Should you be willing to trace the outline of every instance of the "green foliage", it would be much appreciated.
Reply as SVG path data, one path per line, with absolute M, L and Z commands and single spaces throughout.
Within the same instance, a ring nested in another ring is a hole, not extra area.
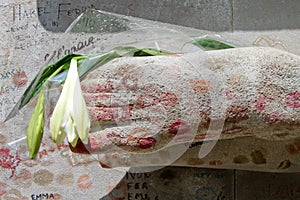
M 236 48 L 232 45 L 230 45 L 223 42 L 212 39 L 206 38 L 199 38 L 201 39 L 196 39 L 192 42 L 193 44 L 202 48 L 205 50 L 218 50 L 232 48 Z

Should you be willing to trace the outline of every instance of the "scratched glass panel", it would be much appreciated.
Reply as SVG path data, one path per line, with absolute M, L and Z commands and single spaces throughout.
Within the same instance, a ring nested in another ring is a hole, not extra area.
M 66 31 L 67 32 L 79 33 L 83 32 L 88 33 L 109 33 L 120 32 L 124 31 L 129 30 L 129 21 L 121 17 L 107 13 L 102 12 L 95 10 L 88 10 L 88 11 L 84 13 L 73 22 Z
M 71 35 L 75 35 L 74 33 L 80 33 L 88 35 L 93 35 L 94 39 L 91 43 L 103 43 L 103 45 L 93 45 L 92 48 L 86 49 L 85 53 L 106 52 L 119 46 L 133 46 L 139 48 L 150 48 L 172 52 L 180 52 L 184 53 L 189 52 L 195 52 L 200 50 L 199 48 L 191 43 L 191 38 L 185 34 L 174 29 L 162 27 L 144 22 L 136 18 L 128 17 L 124 15 L 120 15 L 113 13 L 90 9 L 83 13 L 70 24 L 70 26 L 66 29 L 66 33 L 72 33 Z M 69 51 L 73 53 L 75 52 Z

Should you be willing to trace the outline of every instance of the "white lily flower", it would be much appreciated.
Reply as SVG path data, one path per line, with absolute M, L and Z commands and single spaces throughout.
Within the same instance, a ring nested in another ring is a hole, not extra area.
M 50 120 L 50 129 L 53 141 L 60 145 L 64 139 L 66 135 L 69 142 L 75 148 L 79 137 L 83 143 L 86 144 L 88 143 L 88 139 L 87 135 L 90 129 L 90 122 L 88 112 L 85 101 L 83 97 L 78 74 L 77 67 L 77 60 L 82 57 L 76 57 L 71 60 L 69 71 L 63 87 L 62 92 L 56 105 Z

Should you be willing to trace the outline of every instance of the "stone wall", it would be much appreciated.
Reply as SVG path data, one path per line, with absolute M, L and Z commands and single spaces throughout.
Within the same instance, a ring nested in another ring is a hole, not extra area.
M 251 30 L 292 28 L 296 30 L 257 32 L 218 32 L 226 39 L 241 46 L 270 46 L 291 52 L 300 55 L 299 30 L 295 29 L 299 27 L 298 2 L 286 3 L 289 1 L 269 1 L 265 4 L 258 1 L 186 1 L 146 1 L 142 4 L 138 1 L 124 1 L 116 3 L 112 1 L 103 1 L 100 5 L 99 1 L 65 1 L 1 0 L 0 10 L 2 14 L 0 28 L 1 32 L 0 63 L 0 78 L 1 84 L 0 109 L 0 199 L 135 199 L 240 199 L 300 199 L 300 173 L 280 174 L 231 170 L 176 167 L 168 167 L 156 171 L 144 173 L 126 173 L 127 168 L 106 169 L 101 167 L 97 159 L 87 156 L 79 156 L 71 152 L 67 146 L 43 145 L 37 159 L 32 161 L 28 159 L 24 137 L 26 122 L 29 116 L 26 111 L 20 111 L 14 119 L 4 123 L 5 118 L 13 107 L 18 101 L 25 89 L 45 63 L 52 57 L 51 62 L 62 57 L 67 50 L 85 41 L 94 40 L 93 45 L 78 48 L 77 53 L 83 53 L 92 51 L 96 48 L 105 51 L 106 47 L 101 34 L 71 34 L 61 33 L 79 14 L 87 8 L 97 8 L 159 21 L 199 28 L 195 29 L 160 23 L 155 23 L 145 20 L 140 22 L 163 27 L 172 28 L 183 32 L 191 37 L 203 36 L 204 34 L 215 35 L 214 31 Z M 292 143 L 295 150 L 299 149 L 299 143 Z M 249 16 L 254 16 L 253 20 L 249 21 Z M 300 151 L 296 151 L 297 157 Z
M 118 1 L 116 0 L 79 0 L 71 2 L 67 2 L 59 0 L 52 1 L 42 0 L 37 0 L 37 4 L 40 9 L 40 20 L 45 25 L 46 29 L 54 31 L 63 31 L 74 18 L 87 8 L 93 8 L 116 13 L 138 17 L 163 22 L 191 27 L 212 31 L 226 31 L 249 30 L 268 30 L 291 29 L 299 29 L 300 9 L 300 2 L 287 0 L 281 1 L 274 0 L 264 1 L 238 0 L 148 0 L 139 1 L 135 0 Z

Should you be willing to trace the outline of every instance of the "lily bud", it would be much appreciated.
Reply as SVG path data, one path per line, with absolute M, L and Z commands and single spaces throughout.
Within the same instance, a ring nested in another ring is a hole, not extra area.
M 29 153 L 31 159 L 35 159 L 37 155 L 42 139 L 43 135 L 44 121 L 44 90 L 43 88 L 39 95 L 38 101 L 30 120 L 29 124 L 27 128 L 27 142 Z
M 69 71 L 64 85 L 61 94 L 53 112 L 52 116 L 50 120 L 50 129 L 53 141 L 60 145 L 64 139 L 66 135 L 69 142 L 73 147 L 75 147 L 79 138 L 84 144 L 88 144 L 88 139 L 87 135 L 90 129 L 90 121 L 85 101 L 83 97 L 78 74 L 77 67 L 77 60 L 83 57 L 76 57 L 71 60 Z

